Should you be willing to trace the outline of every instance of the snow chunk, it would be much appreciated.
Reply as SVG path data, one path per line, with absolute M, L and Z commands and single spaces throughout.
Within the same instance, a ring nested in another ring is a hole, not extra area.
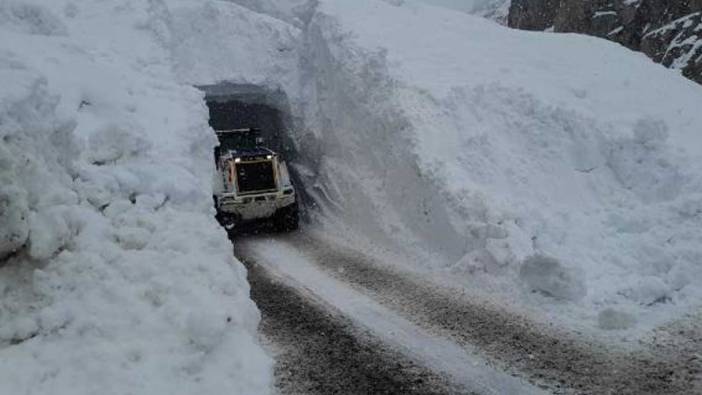
M 48 259 L 68 242 L 72 235 L 68 225 L 62 214 L 60 207 L 54 208 L 31 213 L 29 221 L 30 228 L 29 247 L 29 255 L 35 259 Z
M 628 313 L 611 308 L 607 308 L 600 312 L 597 319 L 599 328 L 606 330 L 623 330 L 628 329 L 637 323 L 634 316 Z
M 622 138 L 615 141 L 609 155 L 607 163 L 623 186 L 635 192 L 646 202 L 658 202 L 672 199 L 678 195 L 687 180 L 674 161 L 674 157 L 669 151 L 666 144 L 668 137 L 668 127 L 664 121 L 653 119 L 639 119 L 633 127 L 633 138 Z
M 6 185 L 0 186 L 0 221 L 3 225 L 0 228 L 0 260 L 10 254 L 15 252 L 24 245 L 28 237 L 29 233 L 28 212 L 26 196 L 26 192 L 15 186 L 5 184 L 4 180 L 0 176 L 0 182 Z
M 587 292 L 584 281 L 576 271 L 566 268 L 555 258 L 539 254 L 536 254 L 526 258 L 522 264 L 519 274 L 520 278 L 527 286 L 529 290 L 537 291 L 545 295 L 558 299 L 574 301 L 583 298 Z
M 90 159 L 94 164 L 102 165 L 112 163 L 122 159 L 127 159 L 132 158 L 144 153 L 150 148 L 150 143 L 140 136 L 144 132 L 132 127 L 128 129 L 115 124 L 109 124 L 101 128 L 89 137 Z

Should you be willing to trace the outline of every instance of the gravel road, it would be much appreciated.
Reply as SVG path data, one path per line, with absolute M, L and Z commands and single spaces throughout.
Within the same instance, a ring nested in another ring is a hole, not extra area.
M 348 320 L 336 313 L 333 308 L 317 301 L 313 296 L 305 294 L 286 285 L 277 279 L 262 266 L 243 256 L 244 262 L 248 270 L 252 297 L 263 314 L 260 329 L 265 344 L 276 357 L 275 373 L 278 390 L 283 394 L 448 394 L 465 392 L 449 384 L 446 379 L 430 371 L 386 346 L 371 335 L 357 328 Z
M 551 393 L 606 394 L 686 394 L 701 393 L 702 351 L 702 328 L 697 320 L 690 320 L 661 328 L 648 344 L 639 351 L 630 352 L 583 340 L 577 337 L 511 314 L 497 307 L 467 300 L 405 273 L 399 273 L 358 251 L 302 233 L 265 236 L 300 250 L 322 271 L 351 286 L 426 330 L 472 349 L 478 349 L 494 367 L 522 377 Z M 253 297 L 263 312 L 262 334 L 281 352 L 276 373 L 283 393 L 454 393 L 462 391 L 449 385 L 444 379 L 385 347 L 371 336 L 355 330 L 352 323 L 333 313 L 333 307 L 310 301 L 314 298 L 295 291 L 265 275 L 265 270 L 249 261 Z

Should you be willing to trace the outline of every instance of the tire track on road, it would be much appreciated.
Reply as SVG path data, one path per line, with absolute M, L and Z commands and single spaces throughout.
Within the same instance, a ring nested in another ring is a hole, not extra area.
M 702 361 L 699 356 L 699 339 L 691 341 L 698 347 L 682 351 L 676 347 L 655 347 L 655 353 L 645 350 L 633 352 L 619 351 L 598 343 L 587 342 L 479 302 L 472 302 L 450 295 L 447 291 L 382 265 L 361 253 L 344 246 L 330 244 L 303 233 L 278 236 L 278 240 L 298 249 L 308 256 L 310 261 L 331 276 L 352 285 L 375 300 L 423 328 L 452 339 L 471 350 L 477 348 L 490 357 L 495 366 L 526 377 L 537 385 L 547 384 L 550 391 L 561 393 L 606 394 L 691 394 L 698 390 Z
M 276 355 L 275 374 L 278 390 L 284 394 L 442 394 L 467 393 L 449 385 L 446 379 L 430 371 L 395 351 L 387 348 L 381 341 L 355 327 L 352 323 L 326 306 L 315 303 L 314 299 L 287 285 L 240 249 L 235 249 L 237 255 L 247 267 L 252 299 L 256 302 L 262 314 L 262 318 L 259 329 L 268 344 Z

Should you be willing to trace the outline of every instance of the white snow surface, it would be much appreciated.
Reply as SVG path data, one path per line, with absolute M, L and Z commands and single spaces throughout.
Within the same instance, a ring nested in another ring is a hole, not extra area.
M 301 148 L 324 153 L 317 161 L 297 168 L 303 174 L 309 174 L 308 189 L 316 196 L 328 224 L 337 218 L 339 233 L 359 234 L 376 244 L 424 257 L 420 265 L 445 273 L 455 283 L 505 297 L 554 321 L 598 331 L 599 312 L 616 311 L 627 317 L 628 329 L 646 329 L 700 306 L 702 291 L 692 280 L 702 275 L 702 138 L 700 134 L 702 91 L 695 84 L 635 53 L 600 39 L 576 35 L 555 35 L 511 30 L 471 15 L 409 1 L 321 1 L 303 30 L 301 92 L 293 101 L 307 133 L 297 136 Z
M 418 0 L 424 3 L 442 7 L 483 17 L 497 22 L 506 26 L 511 0 Z
M 298 161 L 292 164 L 317 204 L 315 221 L 325 228 L 421 259 L 418 265 L 451 282 L 506 299 L 563 323 L 621 332 L 669 320 L 700 304 L 702 291 L 693 281 L 702 274 L 702 143 L 700 134 L 702 93 L 697 85 L 633 52 L 598 38 L 515 31 L 467 14 L 406 0 L 124 1 L 0 0 L 0 312 L 0 393 L 260 393 L 269 390 L 272 363 L 254 339 L 259 314 L 249 298 L 243 267 L 233 259 L 228 239 L 212 218 L 211 195 L 213 134 L 207 126 L 202 94 L 190 86 L 227 81 L 281 89 L 289 96 Z
M 0 1 L 0 264 L 0 394 L 256 394 L 269 392 L 272 380 L 272 362 L 255 339 L 260 314 L 251 300 L 243 266 L 234 259 L 229 239 L 214 219 L 211 201 L 212 148 L 217 141 L 207 123 L 207 112 L 200 92 L 177 78 L 177 59 L 170 48 L 172 11 L 161 1 Z

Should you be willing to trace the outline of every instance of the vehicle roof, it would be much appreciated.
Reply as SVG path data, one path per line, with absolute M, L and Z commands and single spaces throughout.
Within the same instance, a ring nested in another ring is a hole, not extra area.
M 238 128 L 236 129 L 227 129 L 215 130 L 216 135 L 217 134 L 222 134 L 224 135 L 232 133 L 260 133 L 260 129 L 256 128 Z
M 276 153 L 268 148 L 262 147 L 257 147 L 253 148 L 248 148 L 230 149 L 229 152 L 233 157 L 247 157 L 254 156 L 269 155 L 273 155 Z

